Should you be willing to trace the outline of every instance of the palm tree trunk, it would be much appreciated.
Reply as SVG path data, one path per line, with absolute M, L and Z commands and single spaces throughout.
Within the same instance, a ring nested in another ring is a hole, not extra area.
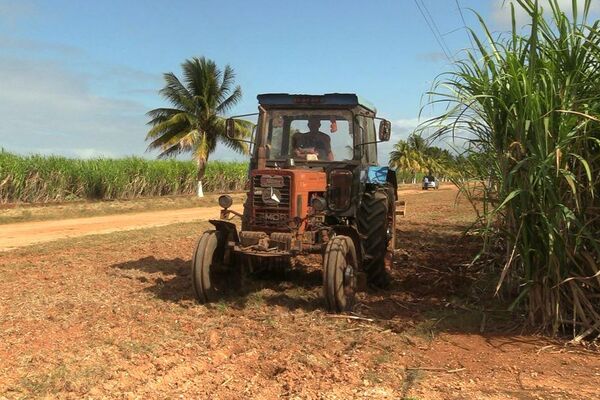
M 197 160 L 198 165 L 197 186 L 197 197 L 204 197 L 202 181 L 206 171 L 207 157 L 202 159 L 202 157 Z

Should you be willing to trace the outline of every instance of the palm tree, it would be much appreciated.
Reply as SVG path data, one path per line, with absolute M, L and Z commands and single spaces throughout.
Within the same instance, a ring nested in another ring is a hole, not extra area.
M 202 182 L 209 156 L 216 149 L 217 141 L 239 153 L 248 154 L 248 148 L 246 143 L 235 140 L 250 137 L 252 124 L 246 121 L 237 121 L 233 139 L 226 136 L 224 113 L 231 109 L 242 97 L 240 85 L 234 86 L 235 71 L 228 65 L 221 71 L 213 61 L 203 57 L 199 58 L 194 57 L 182 63 L 183 81 L 170 72 L 164 74 L 165 85 L 159 92 L 174 107 L 153 109 L 146 114 L 150 119 L 148 125 L 152 126 L 146 137 L 149 142 L 148 149 L 160 149 L 159 158 L 170 157 L 183 153 L 191 152 L 198 165 L 198 196 L 202 198 Z
M 416 133 L 412 133 L 412 134 L 408 136 L 407 142 L 409 147 L 419 153 L 424 154 L 427 150 L 429 147 L 425 139 L 420 135 Z
M 395 144 L 391 153 L 389 163 L 390 167 L 397 169 L 401 171 L 409 172 L 413 183 L 416 182 L 417 173 L 422 172 L 426 163 L 426 161 L 422 153 L 411 146 L 409 142 L 402 140 Z
M 429 174 L 435 174 L 440 181 L 442 181 L 447 178 L 449 174 L 452 167 L 453 159 L 451 153 L 447 150 L 439 147 L 433 146 L 428 146 L 424 152 L 426 161 L 426 168 Z

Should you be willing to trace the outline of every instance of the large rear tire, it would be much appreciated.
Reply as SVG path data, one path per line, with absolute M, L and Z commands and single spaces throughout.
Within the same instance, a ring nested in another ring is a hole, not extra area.
M 366 192 L 363 196 L 357 219 L 359 232 L 363 238 L 364 255 L 363 258 L 363 269 L 367 274 L 368 283 L 377 287 L 383 288 L 389 286 L 389 275 L 385 267 L 385 260 L 389 238 L 388 233 L 388 227 L 389 221 L 388 217 L 390 200 L 385 189 L 378 189 L 371 192 Z
M 323 259 L 323 278 L 324 292 L 328 310 L 332 312 L 345 312 L 351 310 L 355 301 L 356 275 L 356 262 L 354 245 L 351 239 L 346 236 L 335 236 L 328 242 Z
M 224 295 L 228 289 L 231 289 L 232 277 L 232 271 L 229 267 L 229 256 L 227 246 L 226 238 L 221 232 L 212 230 L 204 233 L 199 239 L 193 256 L 191 268 L 192 282 L 194 293 L 198 301 L 203 304 L 216 301 Z

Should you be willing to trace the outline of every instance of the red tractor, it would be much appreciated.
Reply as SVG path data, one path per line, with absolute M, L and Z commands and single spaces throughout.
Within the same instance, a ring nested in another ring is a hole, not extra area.
M 342 313 L 352 307 L 358 278 L 362 275 L 371 286 L 384 287 L 389 283 L 388 270 L 391 264 L 395 239 L 395 221 L 397 204 L 397 187 L 395 171 L 377 164 L 377 142 L 390 140 L 391 123 L 376 116 L 375 108 L 354 94 L 299 95 L 281 94 L 263 94 L 258 96 L 259 107 L 258 120 L 251 142 L 251 157 L 249 169 L 249 189 L 242 213 L 231 210 L 232 198 L 224 194 L 218 199 L 222 209 L 220 219 L 210 221 L 215 228 L 204 233 L 198 241 L 192 260 L 192 285 L 197 298 L 202 304 L 216 300 L 225 292 L 239 287 L 243 274 L 266 268 L 286 268 L 294 256 L 316 252 L 322 255 L 323 287 L 328 310 Z M 233 138 L 238 122 L 234 116 L 226 121 L 228 136 Z M 241 218 L 241 230 L 232 222 L 233 218 Z M 375 131 L 375 120 L 379 120 L 379 130 Z

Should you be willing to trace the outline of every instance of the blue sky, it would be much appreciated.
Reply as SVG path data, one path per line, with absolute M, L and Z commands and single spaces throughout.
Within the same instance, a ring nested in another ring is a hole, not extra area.
M 206 56 L 221 65 L 231 64 L 245 95 L 233 113 L 255 112 L 256 94 L 264 92 L 315 93 L 338 92 L 357 92 L 377 105 L 380 115 L 394 121 L 392 142 L 406 137 L 416 124 L 423 96 L 436 76 L 449 68 L 449 63 L 421 15 L 414 0 L 378 1 L 220 1 L 134 1 L 0 0 L 0 147 L 12 152 L 54 154 L 81 157 L 139 155 L 152 158 L 155 154 L 145 152 L 146 110 L 168 104 L 156 93 L 162 87 L 162 73 L 171 71 L 179 75 L 181 62 L 193 56 Z M 455 0 L 421 0 L 442 33 L 450 52 L 456 54 L 470 45 Z M 477 24 L 469 8 L 477 10 L 497 30 L 507 29 L 507 9 L 502 7 L 503 0 L 458 0 L 468 24 Z M 224 159 L 241 158 L 220 147 L 214 157 Z

